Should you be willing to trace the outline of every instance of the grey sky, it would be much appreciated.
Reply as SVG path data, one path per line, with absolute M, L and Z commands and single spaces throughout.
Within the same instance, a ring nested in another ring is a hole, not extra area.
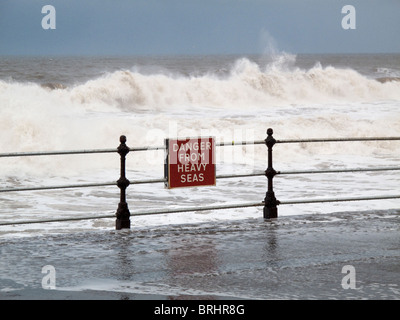
M 400 52 L 400 0 L 196 0 L 0 0 L 0 54 L 5 55 L 25 54 L 30 55 L 54 54 L 67 55 L 99 54 L 103 55 L 164 54 L 219 54 L 262 53 L 275 44 L 273 49 L 293 53 L 343 53 Z M 56 30 L 44 30 L 41 25 L 42 19 L 45 15 L 41 12 L 43 5 L 53 5 L 56 10 Z M 342 7 L 349 4 L 356 8 L 356 30 L 344 30 L 341 24 L 342 18 L 346 15 L 341 12 Z

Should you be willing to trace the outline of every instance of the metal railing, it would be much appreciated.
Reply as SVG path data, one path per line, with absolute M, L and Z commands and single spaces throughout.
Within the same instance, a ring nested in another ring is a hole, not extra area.
M 282 201 L 276 199 L 273 187 L 273 178 L 277 175 L 316 174 L 356 172 L 363 172 L 398 171 L 400 167 L 384 167 L 316 170 L 282 171 L 276 171 L 273 167 L 273 148 L 274 144 L 307 143 L 321 142 L 319 143 L 366 141 L 400 141 L 400 137 L 382 137 L 319 139 L 306 139 L 274 140 L 273 131 L 270 127 L 267 131 L 267 139 L 255 141 L 224 142 L 216 143 L 217 147 L 232 146 L 259 145 L 266 145 L 268 153 L 268 166 L 266 170 L 247 174 L 231 174 L 217 175 L 216 179 L 239 178 L 261 176 L 266 176 L 268 180 L 268 185 L 264 200 L 256 202 L 216 205 L 197 207 L 186 207 L 145 211 L 136 211 L 131 215 L 135 216 L 185 212 L 190 212 L 253 207 L 263 207 L 263 218 L 269 219 L 278 217 L 278 206 L 288 204 L 303 204 L 333 202 L 358 201 L 393 199 L 400 199 L 400 194 L 378 196 L 333 198 L 288 200 Z M 119 148 L 111 149 L 77 150 L 63 151 L 29 152 L 0 153 L 0 158 L 35 156 L 47 156 L 81 154 L 119 153 L 121 162 L 120 169 L 120 177 L 118 181 L 114 182 L 75 184 L 51 186 L 8 188 L 0 189 L 0 193 L 45 190 L 100 187 L 107 186 L 118 186 L 120 190 L 120 201 L 115 215 L 108 215 L 86 216 L 28 221 L 21 221 L 0 223 L 0 226 L 9 225 L 39 223 L 69 221 L 108 218 L 116 218 L 116 230 L 130 228 L 130 213 L 126 198 L 126 190 L 129 185 L 155 183 L 166 183 L 166 178 L 129 181 L 126 177 L 125 161 L 126 155 L 130 152 L 165 150 L 165 146 L 129 148 L 126 144 L 126 137 L 121 135 Z
M 301 143 L 308 143 L 347 142 L 383 141 L 396 141 L 400 140 L 400 137 L 370 137 L 348 138 L 334 138 L 312 139 L 302 139 L 280 140 L 273 139 L 273 131 L 270 127 L 267 131 L 267 137 L 265 140 L 268 150 L 268 167 L 265 173 L 268 179 L 268 188 L 264 202 L 264 218 L 268 219 L 273 218 L 277 218 L 278 214 L 277 210 L 277 206 L 281 204 L 295 204 L 316 203 L 333 202 L 356 201 L 391 199 L 395 199 L 400 198 L 400 194 L 389 195 L 385 196 L 356 197 L 336 198 L 314 199 L 302 200 L 280 201 L 276 199 L 273 188 L 273 178 L 279 174 L 301 174 L 324 173 L 360 172 L 373 171 L 381 171 L 400 170 L 398 167 L 374 168 L 362 168 L 333 170 L 316 170 L 290 171 L 284 172 L 276 171 L 273 167 L 272 154 L 273 146 L 276 144 Z

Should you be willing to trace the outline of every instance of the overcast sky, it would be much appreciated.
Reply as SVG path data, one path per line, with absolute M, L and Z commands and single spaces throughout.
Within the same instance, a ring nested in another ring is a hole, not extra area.
M 0 55 L 7 55 L 56 55 L 102 55 L 229 54 L 260 53 L 270 50 L 285 51 L 291 53 L 369 53 L 382 52 L 387 53 L 400 52 L 400 0 L 222 0 L 0 0 Z M 56 11 L 56 30 L 46 30 L 42 28 L 42 20 L 46 15 L 41 12 L 44 5 L 53 5 Z M 346 15 L 341 12 L 344 5 L 353 5 L 356 11 L 356 29 L 342 29 L 342 20 Z

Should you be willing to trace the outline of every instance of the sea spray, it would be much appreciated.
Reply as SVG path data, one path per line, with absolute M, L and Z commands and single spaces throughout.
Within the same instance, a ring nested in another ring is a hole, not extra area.
M 104 148 L 117 147 L 119 136 L 124 133 L 128 138 L 128 146 L 162 145 L 166 137 L 205 135 L 214 135 L 218 141 L 263 140 L 267 127 L 273 127 L 278 138 L 376 136 L 399 135 L 400 115 L 395 111 L 400 100 L 400 82 L 381 83 L 350 68 L 323 66 L 317 61 L 309 69 L 295 66 L 296 56 L 282 53 L 276 55 L 266 64 L 257 63 L 248 58 L 240 58 L 230 62 L 230 68 L 223 72 L 211 68 L 205 72 L 170 72 L 153 67 L 148 73 L 135 66 L 106 73 L 87 81 L 68 85 L 44 86 L 40 83 L 0 80 L 0 121 L 2 132 L 0 139 L 0 152 L 13 152 Z M 81 156 L 70 156 L 67 162 L 64 157 L 28 159 L 19 159 L 19 166 L 14 166 L 14 160 L 2 160 L 2 169 L 4 173 L 24 175 L 29 174 L 57 174 L 95 170 L 117 165 L 113 156 L 98 156 L 90 161 L 83 160 Z M 278 159 L 285 160 L 317 153 L 375 154 L 381 152 L 395 152 L 397 145 L 384 143 L 369 143 L 350 146 L 317 145 L 302 145 L 293 147 L 287 156 L 277 154 Z M 237 162 L 255 165 L 265 161 L 265 150 L 262 146 L 254 148 L 248 147 L 222 148 L 217 154 L 217 159 L 229 163 Z M 162 151 L 132 156 L 135 168 L 144 169 L 163 161 Z
M 330 66 L 324 68 L 317 64 L 309 70 L 304 70 L 297 68 L 287 68 L 286 62 L 290 63 L 291 58 L 281 57 L 263 69 L 257 64 L 245 58 L 239 59 L 232 67 L 228 76 L 221 76 L 213 74 L 207 74 L 200 76 L 187 76 L 156 74 L 145 75 L 137 72 L 128 70 L 118 71 L 74 87 L 68 90 L 73 103 L 84 104 L 89 109 L 92 105 L 101 106 L 116 107 L 124 111 L 167 111 L 169 107 L 191 108 L 196 107 L 227 108 L 263 108 L 297 104 L 344 102 L 368 102 L 385 99 L 400 99 L 400 84 L 395 82 L 382 84 L 366 77 L 351 69 L 340 69 Z

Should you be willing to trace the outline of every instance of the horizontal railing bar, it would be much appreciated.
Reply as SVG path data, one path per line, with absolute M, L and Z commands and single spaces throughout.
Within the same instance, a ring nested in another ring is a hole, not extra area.
M 222 142 L 218 142 L 214 145 L 219 146 L 230 146 L 247 145 L 251 145 L 264 144 L 265 146 L 265 140 L 258 140 L 254 141 L 242 141 Z
M 357 172 L 364 172 L 385 171 L 389 171 L 400 170 L 400 167 L 383 167 L 379 168 L 354 168 L 346 169 L 316 170 L 311 170 L 291 171 L 277 171 L 276 173 L 277 175 L 306 174 L 330 173 L 336 173 Z
M 48 190 L 57 189 L 80 188 L 93 187 L 112 186 L 117 185 L 117 182 L 110 182 L 108 183 L 100 183 L 82 184 L 64 185 L 54 186 L 32 187 L 14 188 L 10 188 L 0 189 L 0 193 L 10 192 L 31 191 Z M 260 172 L 256 173 L 243 174 L 229 175 L 217 175 L 216 177 L 217 179 L 232 178 L 248 177 L 257 176 L 261 176 L 265 175 L 265 172 Z M 154 179 L 138 180 L 130 181 L 130 185 L 141 184 L 159 183 L 163 183 L 167 182 L 167 178 L 157 178 L 159 179 Z
M 131 216 L 138 216 L 158 214 L 164 214 L 175 213 L 190 212 L 227 209 L 241 208 L 261 206 L 264 205 L 262 202 L 254 202 L 250 203 L 233 204 L 221 205 L 216 205 L 204 207 L 188 207 L 171 209 L 167 209 L 136 212 L 137 213 L 131 213 Z M 81 220 L 91 220 L 107 218 L 115 218 L 115 214 L 111 215 L 91 216 L 52 219 L 40 220 L 23 221 L 11 222 L 0 222 L 0 226 L 12 225 L 31 224 L 41 223 L 56 222 L 76 221 Z
M 185 212 L 191 212 L 216 210 L 253 207 L 264 206 L 264 202 L 254 202 L 250 203 L 233 204 L 221 205 L 217 205 L 202 207 L 186 207 L 182 208 L 168 209 L 145 211 L 140 211 L 135 213 L 131 213 L 131 216 L 140 216 L 158 214 L 180 213 Z M 384 196 L 366 197 L 331 198 L 319 199 L 299 200 L 279 201 L 279 205 L 302 204 L 334 202 L 363 201 L 377 200 L 394 199 L 400 198 L 400 195 L 382 195 Z M 0 222 L 0 226 L 14 225 L 31 224 L 72 221 L 101 219 L 106 218 L 115 218 L 115 214 L 107 214 L 109 215 L 91 216 L 85 216 L 65 218 L 26 221 L 6 222 Z
M 32 152 L 24 152 L 4 153 L 0 153 L 0 157 L 13 157 L 34 156 L 38 156 L 59 155 L 82 154 L 106 153 L 111 153 L 119 151 L 115 148 L 116 149 L 104 149 L 82 150 L 76 150 L 58 151 L 54 151 Z M 136 152 L 137 151 L 142 151 L 161 150 L 166 148 L 164 147 L 133 147 L 135 148 L 130 148 L 130 151 Z
M 218 142 L 214 144 L 219 147 L 222 146 L 233 146 L 246 145 L 250 145 L 265 144 L 265 140 L 260 140 L 256 141 L 242 141 L 222 142 Z M 160 150 L 164 150 L 167 148 L 164 146 L 157 146 L 153 147 L 147 146 L 145 147 L 136 147 L 130 148 L 130 151 L 147 151 Z
M 49 190 L 62 189 L 77 188 L 96 187 L 109 186 L 113 186 L 117 185 L 117 182 L 111 182 L 109 183 L 99 183 L 83 184 L 63 185 L 53 186 L 33 187 L 13 188 L 4 189 L 0 189 L 0 193 L 5 192 L 11 192 L 30 191 Z
M 13 157 L 36 156 L 62 155 L 81 154 L 109 153 L 117 152 L 116 148 L 112 149 L 104 149 L 82 150 L 77 150 L 55 151 L 49 151 L 27 152 L 20 152 L 4 153 L 0 153 L 0 158 L 7 157 Z M 247 141 L 235 142 L 233 141 L 228 143 L 226 142 L 216 143 L 216 146 L 244 145 L 261 144 L 265 144 L 265 141 Z M 130 152 L 149 151 L 165 150 L 167 148 L 164 146 L 146 146 L 142 147 L 135 147 L 129 148 Z
M 343 142 L 364 141 L 389 141 L 400 140 L 400 137 L 367 137 L 363 138 L 362 137 L 358 138 L 333 138 L 311 139 L 296 139 L 280 140 L 276 140 L 276 143 L 304 143 L 323 142 Z
M 258 172 L 243 174 L 235 174 L 231 175 L 227 174 L 223 175 L 217 175 L 216 177 L 217 179 L 234 178 L 248 177 L 257 176 L 265 176 L 265 171 L 261 171 L 263 172 Z
M 357 197 L 335 198 L 318 199 L 300 200 L 302 199 L 295 200 L 297 199 L 285 201 L 279 201 L 280 206 L 282 203 L 283 205 L 288 204 L 303 204 L 316 203 L 337 202 L 359 201 L 375 200 L 379 200 L 396 199 L 400 198 L 400 195 L 381 195 L 383 196 L 379 196 Z
M 91 216 L 82 216 L 78 217 L 60 218 L 55 219 L 35 220 L 22 221 L 10 222 L 0 222 L 0 226 L 14 225 L 33 224 L 43 223 L 58 222 L 78 221 L 85 220 L 91 220 L 107 218 L 115 218 L 115 214 L 113 215 L 109 214 L 111 215 Z
M 33 156 L 41 156 L 56 155 L 60 155 L 81 154 L 85 154 L 106 153 L 110 153 L 117 152 L 117 151 L 116 147 L 115 149 L 102 149 L 84 150 L 54 151 L 32 152 L 24 152 L 4 153 L 0 153 L 0 158 L 3 157 L 14 157 Z
M 0 189 L 0 193 L 10 192 L 31 191 L 49 190 L 58 189 L 85 188 L 89 187 L 93 187 L 112 186 L 117 185 L 117 182 L 107 182 L 105 183 L 98 183 L 80 184 L 64 185 L 52 186 L 34 187 L 10 188 Z M 335 173 L 358 172 L 390 171 L 396 170 L 400 170 L 400 167 L 384 167 L 380 168 L 355 168 L 351 169 L 317 170 L 288 171 L 277 171 L 276 174 L 279 175 L 312 174 L 325 173 Z M 235 178 L 261 176 L 265 176 L 265 171 L 258 172 L 241 174 L 232 174 L 217 175 L 216 179 Z M 131 185 L 139 184 L 160 183 L 164 183 L 168 180 L 164 178 L 159 178 L 157 179 L 151 179 L 131 181 L 130 182 Z
M 143 147 L 133 147 L 128 149 L 133 152 L 142 151 L 153 151 L 160 150 L 164 150 L 167 148 L 164 146 L 156 146 L 152 147 L 150 146 L 147 146 Z
M 227 209 L 240 208 L 253 207 L 265 205 L 261 202 L 251 202 L 253 203 L 231 204 L 221 205 L 217 205 L 201 207 L 187 207 L 171 209 L 166 209 L 156 210 L 137 212 L 130 215 L 133 216 L 138 216 L 145 215 L 160 214 L 175 213 L 190 212 L 203 211 L 216 210 Z
M 335 138 L 329 139 L 331 138 L 321 139 L 313 139 L 295 140 L 297 139 L 289 140 L 291 139 L 285 140 L 276 140 L 276 143 L 290 143 L 313 142 L 330 142 L 353 141 L 375 141 L 396 140 L 400 140 L 400 137 L 367 137 L 365 138 Z M 222 142 L 218 142 L 214 144 L 218 147 L 223 146 L 229 146 L 252 145 L 260 145 L 260 144 L 264 145 L 266 144 L 265 140 L 257 140 L 253 141 L 242 141 Z M 142 147 L 130 148 L 131 151 L 139 151 L 160 150 L 165 150 L 166 148 L 165 146 L 151 147 Z
M 0 193 L 10 192 L 33 191 L 61 189 L 81 188 L 92 187 L 113 186 L 117 185 L 117 182 L 108 182 L 104 183 L 100 183 L 80 184 L 66 185 L 50 186 L 34 187 L 12 188 L 8 188 L 0 189 Z M 167 182 L 167 178 L 157 178 L 159 179 L 154 179 L 138 180 L 130 181 L 130 185 L 140 184 L 159 183 L 163 183 Z M 218 175 L 215 177 L 221 179 L 226 178 L 235 178 L 256 176 L 260 176 L 265 175 L 264 171 L 259 173 L 244 174 L 232 175 Z
M 97 149 L 56 151 L 21 152 L 0 153 L 0 158 L 9 157 L 38 156 L 61 155 L 83 154 L 87 154 L 110 153 L 117 152 L 116 148 L 111 149 Z M 400 137 L 368 137 L 364 138 L 339 138 L 307 139 L 296 139 L 280 140 L 276 140 L 276 143 L 301 143 L 324 142 L 364 141 L 392 141 L 399 140 L 400 142 Z M 244 141 L 220 142 L 216 143 L 216 146 L 231 146 L 250 145 L 254 145 L 265 144 L 265 140 L 258 140 L 254 141 Z M 147 146 L 143 147 L 133 147 L 129 150 L 133 152 L 142 151 L 151 151 L 164 150 L 167 148 L 164 146 Z
M 130 183 L 131 185 L 136 184 L 140 184 L 157 183 L 163 183 L 167 182 L 167 179 L 165 178 L 159 178 L 157 179 L 152 179 L 142 180 L 130 181 Z

